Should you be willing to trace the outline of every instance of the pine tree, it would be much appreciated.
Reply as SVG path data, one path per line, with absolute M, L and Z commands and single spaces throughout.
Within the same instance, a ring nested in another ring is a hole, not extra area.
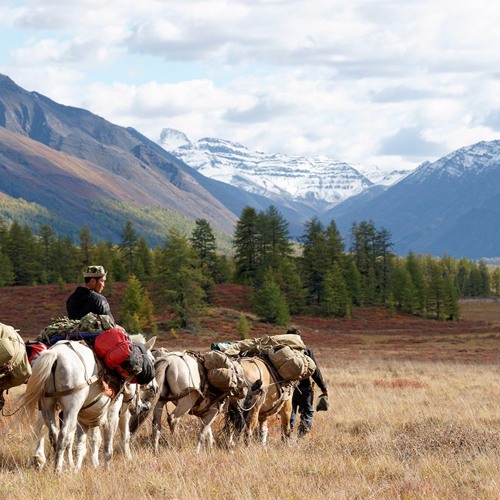
M 135 269 L 135 260 L 136 252 L 138 241 L 138 237 L 133 225 L 133 223 L 129 220 L 127 220 L 123 228 L 122 232 L 121 241 L 119 247 L 122 253 L 125 269 L 128 276 L 134 273 Z
M 454 321 L 458 321 L 460 318 L 460 311 L 458 299 L 458 293 L 451 276 L 447 276 L 444 280 L 444 288 L 443 311 L 443 319 Z
M 193 248 L 197 253 L 204 276 L 204 289 L 205 295 L 208 301 L 212 299 L 213 288 L 215 280 L 216 270 L 216 240 L 210 225 L 205 219 L 197 219 L 195 222 L 195 227 L 191 235 L 190 241 Z
M 51 267 L 54 279 L 50 281 L 52 282 L 61 280 L 65 283 L 72 283 L 79 280 L 81 277 L 81 270 L 79 256 L 79 249 L 75 246 L 73 242 L 69 237 L 64 237 L 58 236 L 52 244 L 51 253 Z
M 352 304 L 358 306 L 363 306 L 363 300 L 361 292 L 361 277 L 354 260 L 351 256 L 347 257 L 345 273 L 345 281 L 348 295 Z
M 154 317 L 154 313 L 153 306 L 148 294 L 144 289 L 140 281 L 134 275 L 130 275 L 124 294 L 120 310 L 122 321 L 122 326 L 130 333 L 139 333 L 152 324 Z
M 40 276 L 40 260 L 34 235 L 30 228 L 26 225 L 22 227 L 15 221 L 10 228 L 7 244 L 6 254 L 10 260 L 15 277 L 14 285 L 32 285 L 38 283 Z
M 410 274 L 412 286 L 414 287 L 415 293 L 415 301 L 413 308 L 413 314 L 421 315 L 425 313 L 426 293 L 426 288 L 423 270 L 423 263 L 416 257 L 414 253 L 410 252 L 406 258 L 406 268 Z
M 138 241 L 136 249 L 136 255 L 134 273 L 140 281 L 144 281 L 152 279 L 154 272 L 153 252 L 152 251 L 147 244 L 145 237 L 141 236 Z
M 303 249 L 301 261 L 302 279 L 306 292 L 306 300 L 308 304 L 316 308 L 320 306 L 322 299 L 323 285 L 323 281 L 330 266 L 328 247 L 325 235 L 324 227 L 317 217 L 313 217 L 310 221 L 306 222 L 304 232 L 301 238 Z
M 13 285 L 15 281 L 15 276 L 12 264 L 8 256 L 0 251 L 0 287 Z
M 161 283 L 163 295 L 166 302 L 176 313 L 180 327 L 195 326 L 200 312 L 204 307 L 205 294 L 203 289 L 204 279 L 197 254 L 190 244 L 186 236 L 182 235 L 175 229 L 171 229 L 168 233 L 166 243 L 161 255 L 158 265 L 158 278 Z
M 326 274 L 323 284 L 324 289 L 322 295 L 323 297 L 321 307 L 322 314 L 326 316 L 336 316 L 345 318 L 349 318 L 351 313 L 351 303 L 347 289 L 340 266 L 338 262 L 334 262 L 333 266 Z
M 445 295 L 445 282 L 444 282 L 442 269 L 439 263 L 430 259 L 428 268 L 429 274 L 429 282 L 426 295 L 427 301 L 426 309 L 427 313 L 439 320 L 443 320 L 446 319 L 446 313 L 444 305 Z
M 54 266 L 53 253 L 55 240 L 54 231 L 49 225 L 44 224 L 39 227 L 38 242 L 37 242 L 39 249 L 41 271 L 40 269 L 40 283 L 45 284 L 52 283 L 57 280 L 58 275 L 54 273 Z
M 87 225 L 83 225 L 81 229 L 79 234 L 80 250 L 80 267 L 83 269 L 90 265 L 95 264 L 94 259 L 94 247 L 93 238 L 90 230 Z
M 257 263 L 258 256 L 257 251 L 257 211 L 252 207 L 245 207 L 237 224 L 234 236 L 233 244 L 235 251 L 235 265 L 236 281 L 243 284 L 252 285 L 256 284 L 257 272 L 258 268 Z
M 281 326 L 287 326 L 289 323 L 289 313 L 286 301 L 278 286 L 271 281 L 266 281 L 256 294 L 254 309 L 261 321 Z
M 275 206 L 271 205 L 265 212 L 261 214 L 261 222 L 262 226 L 259 229 L 262 245 L 260 262 L 263 268 L 269 268 L 275 271 L 279 270 L 283 261 L 291 256 L 292 252 L 292 247 L 289 234 L 288 223 Z
M 199 258 L 202 264 L 208 268 L 211 268 L 216 254 L 216 240 L 212 229 L 209 223 L 206 219 L 197 219 L 195 222 L 195 227 L 192 232 L 190 240 L 193 247 L 198 253 Z
M 411 275 L 406 266 L 404 261 L 402 260 L 397 262 L 391 274 L 390 285 L 390 291 L 396 310 L 410 314 L 415 314 L 418 309 L 418 299 L 416 289 L 413 284 Z
M 238 338 L 242 340 L 247 339 L 248 337 L 249 332 L 250 328 L 248 322 L 244 313 L 240 313 L 238 320 L 237 326 Z

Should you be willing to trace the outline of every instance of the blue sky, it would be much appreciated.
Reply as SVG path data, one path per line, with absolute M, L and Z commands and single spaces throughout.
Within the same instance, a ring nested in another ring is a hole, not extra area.
M 163 127 L 176 128 L 193 140 L 208 136 L 239 142 L 252 150 L 312 157 L 326 155 L 341 160 L 388 169 L 413 168 L 427 160 L 432 161 L 456 149 L 483 140 L 499 139 L 500 129 L 500 3 L 490 0 L 459 2 L 455 0 L 192 0 L 108 0 L 0 0 L 0 71 L 28 90 L 34 90 L 64 104 L 82 107 L 119 125 L 133 127 L 156 142 Z

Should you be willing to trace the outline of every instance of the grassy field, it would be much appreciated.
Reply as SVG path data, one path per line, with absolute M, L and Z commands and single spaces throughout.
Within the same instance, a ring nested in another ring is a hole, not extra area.
M 133 443 L 133 461 L 129 463 L 117 451 L 109 470 L 92 468 L 87 459 L 81 472 L 66 471 L 57 476 L 50 467 L 40 473 L 28 465 L 34 449 L 28 420 L 0 417 L 0 499 L 53 498 L 133 499 L 142 498 L 191 499 L 406 499 L 500 499 L 500 302 L 462 302 L 462 321 L 457 324 L 444 324 L 372 311 L 354 316 L 351 322 L 325 322 L 308 318 L 295 318 L 307 337 L 307 342 L 314 350 L 330 389 L 330 410 L 316 414 L 312 431 L 303 439 L 284 445 L 279 436 L 279 421 L 272 417 L 269 443 L 266 449 L 254 443 L 229 451 L 221 447 L 194 453 L 198 424 L 194 417 L 185 417 L 176 436 L 171 436 L 166 425 L 159 455 L 153 455 L 150 439 L 151 423 L 146 421 Z M 168 348 L 208 348 L 216 330 L 221 341 L 234 335 L 233 323 L 238 315 L 222 300 L 205 320 L 203 333 L 196 334 L 164 334 L 160 341 Z M 252 323 L 252 334 L 276 333 L 263 325 Z M 17 389 L 8 393 L 6 411 L 13 409 Z M 217 437 L 221 431 L 218 421 L 215 427 Z

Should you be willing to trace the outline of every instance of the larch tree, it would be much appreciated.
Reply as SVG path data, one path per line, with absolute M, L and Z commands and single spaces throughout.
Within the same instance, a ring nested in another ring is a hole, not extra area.
M 162 294 L 167 304 L 173 309 L 176 314 L 180 327 L 195 326 L 200 312 L 205 306 L 205 295 L 203 287 L 204 279 L 197 253 L 190 244 L 188 238 L 172 228 L 168 233 L 165 245 L 158 264 L 158 278 L 161 284 Z

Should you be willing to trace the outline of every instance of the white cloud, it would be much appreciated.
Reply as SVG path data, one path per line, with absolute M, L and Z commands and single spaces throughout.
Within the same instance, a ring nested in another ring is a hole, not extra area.
M 496 139 L 500 113 L 500 74 L 494 73 L 500 64 L 500 5 L 490 0 L 457 3 L 453 0 L 345 0 L 195 0 L 187 2 L 168 0 L 76 0 L 6 0 L 0 7 L 0 41 L 4 49 L 0 59 L 0 70 L 29 90 L 35 90 L 57 101 L 86 108 L 115 123 L 135 128 L 155 141 L 163 127 L 177 127 L 193 139 L 209 135 L 229 139 L 262 151 L 309 155 L 326 154 L 344 160 L 370 164 L 408 166 L 480 140 Z

